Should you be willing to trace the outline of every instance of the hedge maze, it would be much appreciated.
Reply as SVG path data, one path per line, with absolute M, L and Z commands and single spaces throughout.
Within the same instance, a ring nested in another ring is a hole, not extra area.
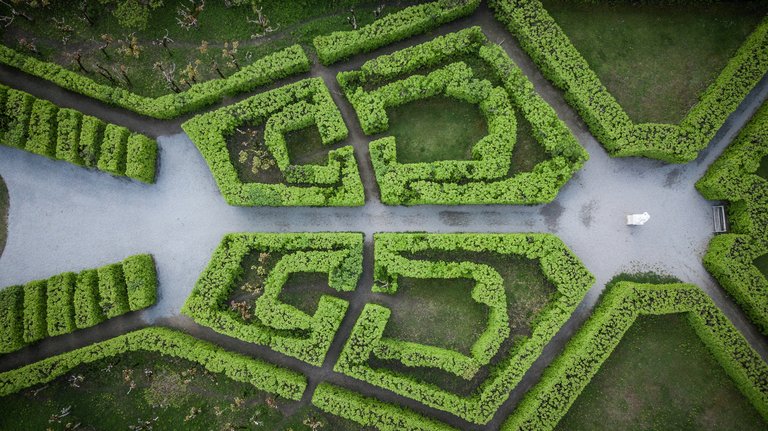
M 69 272 L 56 275 L 48 279 L 33 281 L 23 285 L 7 287 L 0 291 L 0 354 L 11 352 L 46 338 L 70 333 L 76 330 L 90 327 L 117 316 L 151 306 L 156 301 L 157 279 L 154 261 L 151 255 L 137 255 L 126 258 L 123 262 L 75 273 Z
M 62 160 L 81 166 L 97 169 L 118 176 L 125 176 L 147 183 L 154 183 L 157 157 L 157 142 L 143 135 L 132 133 L 127 129 L 113 124 L 106 124 L 98 119 L 67 108 L 60 108 L 46 100 L 38 99 L 26 93 L 0 85 L 0 104 L 3 108 L 0 117 L 0 142 L 4 145 L 22 149 L 57 160 Z
M 768 22 L 763 20 L 732 58 L 716 80 L 711 84 L 679 124 L 648 123 L 638 124 L 634 123 L 602 83 L 556 22 L 548 13 L 539 0 L 492 0 L 490 3 L 498 20 L 504 23 L 546 77 L 555 85 L 565 92 L 565 98 L 579 113 L 594 135 L 611 155 L 617 157 L 640 156 L 658 159 L 672 163 L 685 163 L 694 160 L 709 143 L 728 118 L 768 70 Z
M 588 155 L 551 107 L 537 94 L 528 80 L 500 47 L 489 42 L 479 27 L 473 27 L 367 61 L 358 70 L 339 73 L 337 78 L 348 99 L 355 109 L 364 132 L 369 135 L 385 132 L 388 127 L 387 109 L 420 99 L 441 95 L 478 105 L 487 121 L 489 134 L 472 147 L 472 161 L 451 160 L 426 163 L 398 163 L 394 137 L 379 138 L 370 143 L 370 152 L 383 202 L 390 205 L 439 204 L 533 204 L 551 202 L 562 185 L 588 160 Z M 534 136 L 550 158 L 534 167 L 532 171 L 508 175 L 515 138 L 516 122 L 514 114 L 516 108 L 531 125 Z M 470 60 L 490 70 L 490 75 L 478 76 L 478 71 L 464 62 Z
M 356 206 L 364 204 L 364 192 L 352 146 L 347 146 L 328 152 L 328 162 L 324 165 L 311 164 L 303 165 L 293 164 L 290 159 L 284 136 L 284 132 L 303 129 L 311 125 L 317 126 L 324 146 L 347 138 L 348 130 L 322 79 L 311 78 L 254 96 L 244 101 L 196 117 L 186 122 L 182 126 L 205 158 L 224 197 L 230 205 L 251 206 L 257 205 L 276 206 Z M 232 159 L 237 156 L 232 154 L 227 146 L 227 139 L 236 132 L 237 127 L 245 125 L 252 126 L 264 125 L 263 144 L 271 155 L 284 178 L 285 183 L 245 182 L 240 178 Z
M 768 106 L 764 105 L 757 113 L 736 139 L 714 163 L 695 186 L 706 199 L 729 201 L 728 211 L 730 226 L 730 233 L 714 236 L 703 261 L 709 271 L 738 303 L 764 334 L 768 334 L 768 279 L 754 264 L 754 260 L 768 252 L 768 180 L 756 174 L 762 159 L 768 155 Z

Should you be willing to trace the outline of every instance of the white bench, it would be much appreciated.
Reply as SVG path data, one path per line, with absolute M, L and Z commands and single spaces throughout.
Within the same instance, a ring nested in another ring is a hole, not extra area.
M 723 205 L 712 206 L 713 211 L 714 233 L 722 233 L 727 232 L 727 223 L 725 209 Z

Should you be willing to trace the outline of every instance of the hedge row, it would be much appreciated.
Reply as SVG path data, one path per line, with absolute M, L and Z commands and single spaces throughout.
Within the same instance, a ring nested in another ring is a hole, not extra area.
M 354 291 L 362 270 L 362 233 L 298 233 L 282 234 L 260 233 L 242 233 L 225 235 L 181 311 L 200 324 L 227 335 L 249 342 L 267 346 L 277 351 L 317 366 L 321 365 L 334 336 L 340 325 L 348 305 L 347 301 L 327 295 L 321 297 L 315 314 L 310 316 L 290 305 L 280 302 L 278 298 L 282 287 L 292 272 L 327 272 L 329 286 L 338 291 Z M 270 271 L 263 286 L 263 293 L 256 301 L 253 320 L 247 322 L 236 312 L 229 309 L 229 298 L 243 272 L 242 261 L 247 255 L 254 252 L 276 253 L 282 257 Z
M 768 366 L 704 292 L 694 285 L 682 284 L 653 285 L 627 282 L 619 282 L 607 291 L 592 316 L 569 342 L 563 351 L 545 371 L 538 384 L 531 389 L 502 427 L 504 431 L 525 429 L 546 430 L 554 429 L 576 399 L 596 374 L 638 316 L 645 314 L 687 313 L 689 322 L 744 395 L 748 398 L 764 418 L 768 419 Z
M 571 43 L 567 36 L 543 7 L 539 0 L 494 0 L 490 3 L 497 17 L 517 38 L 524 49 L 548 79 L 565 92 L 565 98 L 579 113 L 595 136 L 613 157 L 643 156 L 674 163 L 684 163 L 694 160 L 700 151 L 706 147 L 730 115 L 768 70 L 768 21 L 763 21 L 734 55 L 715 81 L 709 86 L 679 125 L 652 123 L 637 124 L 633 122 Z
M 178 331 L 165 328 L 154 327 L 135 331 L 65 353 L 57 355 L 17 369 L 0 373 L 0 396 L 6 396 L 36 385 L 47 383 L 69 372 L 79 365 L 90 363 L 134 351 L 149 351 L 198 363 L 212 373 L 222 373 L 233 380 L 252 384 L 255 388 L 292 400 L 299 400 L 307 386 L 306 378 L 300 374 L 262 361 L 258 359 L 227 351 L 219 347 Z
M 106 124 L 94 117 L 86 116 L 79 112 L 68 108 L 60 108 L 46 100 L 38 99 L 26 93 L 0 85 L 0 105 L 4 108 L 0 117 L 0 144 L 15 147 L 54 159 L 63 160 L 81 166 L 96 168 L 114 175 L 127 176 L 148 183 L 154 183 L 157 157 L 157 145 L 155 141 L 143 135 L 131 133 L 128 129 L 112 124 Z
M 183 124 L 183 128 L 205 158 L 224 197 L 229 204 L 243 206 L 356 206 L 364 204 L 364 191 L 351 145 L 329 151 L 327 165 L 292 165 L 289 160 L 284 136 L 284 132 L 300 129 L 316 123 L 324 144 L 330 144 L 345 139 L 348 133 L 342 117 L 321 78 L 311 78 L 256 95 L 236 104 L 197 116 Z M 244 183 L 240 180 L 227 146 L 227 140 L 239 125 L 246 124 L 254 126 L 265 123 L 265 144 L 277 161 L 277 165 L 285 177 L 287 184 Z
M 548 234 L 376 234 L 374 278 L 388 287 L 378 291 L 395 292 L 398 272 L 405 264 L 402 254 L 418 254 L 426 251 L 449 252 L 459 250 L 478 253 L 487 252 L 518 256 L 539 261 L 542 271 L 557 290 L 547 306 L 541 311 L 532 327 L 530 336 L 520 338 L 508 354 L 491 367 L 488 378 L 468 397 L 458 395 L 392 370 L 372 367 L 368 363 L 379 347 L 390 310 L 374 303 L 365 306 L 346 343 L 334 370 L 413 399 L 432 407 L 448 412 L 474 423 L 484 424 L 488 422 L 547 344 L 568 318 L 594 282 L 594 278 L 583 266 L 577 257 L 557 238 Z M 444 269 L 454 271 L 461 266 L 438 262 L 433 266 L 426 265 L 416 269 L 422 276 L 443 277 L 437 271 Z M 479 292 L 492 298 L 493 292 L 474 291 L 473 298 L 477 299 Z
M 383 431 L 452 431 L 456 429 L 434 420 L 425 417 L 411 410 L 396 405 L 383 402 L 373 398 L 365 397 L 349 390 L 326 383 L 321 383 L 315 390 L 311 402 L 322 411 L 353 421 L 365 427 L 371 427 Z
M 22 286 L 13 286 L 0 290 L 0 353 L 8 353 L 47 337 L 66 334 L 101 323 L 106 319 L 150 306 L 156 301 L 157 279 L 152 255 L 136 255 L 126 259 L 121 263 L 109 265 L 93 270 L 86 270 L 77 274 L 69 272 L 60 274 L 45 280 L 32 281 Z
M 255 88 L 295 74 L 309 71 L 311 62 L 298 44 L 258 59 L 227 78 L 210 80 L 196 84 L 186 91 L 153 98 L 138 95 L 125 89 L 97 83 L 90 78 L 56 64 L 39 60 L 31 56 L 25 55 L 0 44 L 0 62 L 51 82 L 68 90 L 151 117 L 162 119 L 169 119 L 197 110 L 214 103 L 227 96 L 249 91 Z
M 708 270 L 743 309 L 749 317 L 764 334 L 768 335 L 768 279 L 754 264 L 755 259 L 768 253 L 768 181 L 756 174 L 762 159 L 768 156 L 768 104 L 765 104 L 719 158 L 709 168 L 705 175 L 697 182 L 696 187 L 705 198 L 712 200 L 724 200 L 730 202 L 728 209 L 731 233 L 716 236 L 712 240 L 703 261 Z
M 368 52 L 389 44 L 430 30 L 442 24 L 470 14 L 476 9 L 481 0 L 439 0 L 429 3 L 411 6 L 397 12 L 387 15 L 373 23 L 352 31 L 339 31 L 315 37 L 313 43 L 318 54 L 319 59 L 325 66 L 360 53 Z
M 490 43 L 479 27 L 473 27 L 367 61 L 358 70 L 339 73 L 337 78 L 348 99 L 355 109 L 365 134 L 385 132 L 389 127 L 386 109 L 440 94 L 478 105 L 487 121 L 489 134 L 474 145 L 470 161 L 440 161 L 428 163 L 397 163 L 396 144 L 392 136 L 370 142 L 371 157 L 384 204 L 533 204 L 550 202 L 555 197 L 559 189 L 588 160 L 588 155 L 554 111 L 535 91 L 532 84 L 499 46 Z M 550 157 L 530 171 L 508 176 L 516 133 L 516 123 L 513 108 L 520 109 L 522 115 L 532 126 L 534 136 Z M 488 81 L 475 78 L 474 71 L 461 61 L 452 61 L 470 56 L 485 64 L 503 87 L 495 87 Z M 408 75 L 422 68 L 437 68 L 426 75 Z M 372 90 L 365 88 L 386 81 L 393 81 Z

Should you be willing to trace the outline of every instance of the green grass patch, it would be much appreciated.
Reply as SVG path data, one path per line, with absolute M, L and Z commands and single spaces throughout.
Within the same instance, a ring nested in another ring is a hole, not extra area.
M 768 5 L 762 2 L 646 2 L 601 1 L 595 4 L 561 0 L 542 0 L 543 4 L 627 113 L 636 122 L 654 122 L 677 123 L 682 119 L 704 90 L 718 75 L 738 48 L 765 15 Z
M 0 256 L 1 256 L 7 240 L 8 232 L 8 223 L 9 201 L 9 196 L 6 184 L 0 176 Z
M 285 134 L 285 138 L 291 163 L 298 165 L 305 164 L 326 165 L 328 161 L 328 152 L 332 149 L 339 148 L 341 145 L 323 145 L 321 136 L 317 124 L 313 124 L 308 127 L 294 131 L 290 131 Z
M 763 275 L 768 279 L 768 254 L 764 254 L 754 260 L 754 264 Z
M 531 124 L 520 114 L 519 110 L 515 110 L 517 126 L 516 139 L 512 154 L 509 176 L 522 172 L 530 172 L 539 163 L 549 159 L 549 157 L 540 143 L 534 138 Z
M 316 272 L 296 272 L 290 274 L 278 297 L 280 301 L 293 306 L 310 315 L 314 315 L 317 309 L 321 296 L 326 295 L 341 297 L 346 297 L 338 292 L 330 288 L 328 284 L 328 274 Z
M 691 328 L 683 314 L 656 315 L 641 316 L 630 328 L 617 347 L 574 403 L 558 425 L 559 430 L 615 429 L 630 430 L 669 429 L 683 430 L 764 429 L 766 425 L 759 414 L 734 385 L 732 381 Z
M 388 111 L 390 126 L 385 135 L 396 137 L 397 155 L 397 162 L 404 163 L 431 162 L 441 160 L 462 160 L 471 159 L 471 147 L 488 133 L 485 119 L 478 106 L 449 97 L 437 96 L 404 104 Z
M 768 180 L 768 157 L 763 157 L 760 162 L 760 164 L 757 171 L 756 170 L 756 175 L 757 175 L 767 180 Z
M 120 430 L 147 424 L 152 426 L 134 429 L 198 429 L 220 430 L 243 429 L 279 429 L 310 430 L 303 422 L 309 418 L 324 423 L 324 429 L 359 429 L 354 424 L 324 413 L 312 407 L 299 407 L 296 402 L 272 397 L 248 384 L 234 381 L 221 374 L 210 373 L 205 368 L 191 362 L 147 352 L 133 352 L 81 366 L 47 384 L 35 386 L 19 393 L 0 398 L 4 408 L 0 414 L 0 429 L 53 430 L 71 429 L 76 424 L 80 423 L 79 429 L 99 429 Z M 60 419 L 63 411 L 70 412 Z

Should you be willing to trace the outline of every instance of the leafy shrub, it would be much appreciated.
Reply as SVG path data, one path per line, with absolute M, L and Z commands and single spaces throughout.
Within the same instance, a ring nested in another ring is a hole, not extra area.
M 381 133 L 388 129 L 387 108 L 440 94 L 479 105 L 488 123 L 489 134 L 474 145 L 470 161 L 449 160 L 426 163 L 398 163 L 394 137 L 386 137 L 370 142 L 371 157 L 384 204 L 532 204 L 549 202 L 555 197 L 559 189 L 588 160 L 588 155 L 555 112 L 535 91 L 532 84 L 499 46 L 491 44 L 478 27 L 473 27 L 367 61 L 357 70 L 338 73 L 337 78 L 346 96 L 355 109 L 365 134 Z M 508 176 L 516 132 L 516 123 L 513 107 L 518 109 L 534 128 L 534 136 L 551 158 L 539 164 L 531 171 Z M 495 87 L 488 81 L 475 78 L 474 71 L 463 62 L 450 62 L 455 58 L 465 58 L 469 56 L 475 58 L 489 69 L 502 87 Z M 420 69 L 439 67 L 426 75 L 414 75 L 371 89 L 366 88 L 410 74 Z
M 59 86 L 71 91 L 148 116 L 160 119 L 170 119 L 215 103 L 225 97 L 251 90 L 255 88 L 298 73 L 309 71 L 310 62 L 300 45 L 294 45 L 256 60 L 225 79 L 216 79 L 196 84 L 186 91 L 153 98 L 138 95 L 125 89 L 97 83 L 90 78 L 56 64 L 39 60 L 0 44 L 0 62 L 32 75 L 48 80 Z
M 94 167 L 114 175 L 127 176 L 149 183 L 154 182 L 157 154 L 157 142 L 142 135 L 132 133 L 126 128 L 112 124 L 105 124 L 99 119 L 84 115 L 72 109 L 61 109 L 49 102 L 0 85 L 0 104 L 4 101 L 5 112 L 0 115 L 0 144 L 17 147 L 37 154 L 83 166 Z
M 768 334 L 768 280 L 752 262 L 768 252 L 768 181 L 756 174 L 762 159 L 768 155 L 768 105 L 763 105 L 750 122 L 724 152 L 709 168 L 704 176 L 697 182 L 696 187 L 705 198 L 712 200 L 725 200 L 730 202 L 728 210 L 731 233 L 716 236 L 712 239 L 703 260 L 706 268 L 744 310 L 748 316 L 764 334 Z
M 77 366 L 116 356 L 124 353 L 142 350 L 153 352 L 198 363 L 213 373 L 223 373 L 231 379 L 252 384 L 256 388 L 292 400 L 299 400 L 306 387 L 306 378 L 299 373 L 282 368 L 251 357 L 228 351 L 207 342 L 168 328 L 153 327 L 134 331 L 114 338 L 61 354 L 12 370 L 0 373 L 0 396 L 5 396 L 33 386 L 49 382 L 69 372 Z
M 109 265 L 101 268 L 85 270 L 77 274 L 69 272 L 56 275 L 48 279 L 30 282 L 23 286 L 13 286 L 0 290 L 0 354 L 14 351 L 44 338 L 71 333 L 76 330 L 93 326 L 111 317 L 150 306 L 155 302 L 157 285 L 155 266 L 151 255 L 136 255 L 126 259 L 121 263 Z
M 360 53 L 368 52 L 391 43 L 428 31 L 442 24 L 470 14 L 476 9 L 480 2 L 479 0 L 440 0 L 429 3 L 411 6 L 397 12 L 388 15 L 370 24 L 355 30 L 347 31 L 339 31 L 315 37 L 312 41 L 318 54 L 319 59 L 325 66 Z
M 465 274 L 468 269 L 480 271 L 476 278 L 493 284 L 493 274 L 482 268 L 446 262 L 410 263 L 401 254 L 417 254 L 430 250 L 438 252 L 464 251 L 471 252 L 491 252 L 538 260 L 544 274 L 557 290 L 547 306 L 539 313 L 532 326 L 530 336 L 516 341 L 509 354 L 492 366 L 487 379 L 467 398 L 391 370 L 368 365 L 370 357 L 380 355 L 389 345 L 383 335 L 390 312 L 388 308 L 375 304 L 365 305 L 341 353 L 334 370 L 413 399 L 434 408 L 448 412 L 471 422 L 486 424 L 545 347 L 569 317 L 594 282 L 594 278 L 560 240 L 550 234 L 375 234 L 374 279 L 384 285 L 375 291 L 392 293 L 397 291 L 397 278 L 408 269 L 407 276 L 431 278 Z M 473 348 L 473 354 L 493 356 L 498 340 L 486 333 Z M 492 303 L 503 300 L 497 290 L 474 288 L 473 298 Z M 414 365 L 435 367 L 442 357 L 436 355 Z M 501 317 L 491 316 L 488 327 L 498 327 Z M 450 364 L 438 368 L 451 369 Z
M 312 404 L 325 412 L 339 416 L 355 422 L 365 427 L 370 427 L 384 431 L 448 431 L 456 429 L 449 426 L 423 416 L 406 408 L 380 401 L 376 399 L 362 396 L 354 392 L 326 383 L 322 383 L 313 391 Z
M 504 431 L 524 429 L 550 430 L 554 428 L 618 344 L 626 331 L 639 315 L 652 314 L 687 313 L 689 322 L 744 395 L 751 401 L 764 418 L 768 418 L 768 366 L 704 292 L 695 285 L 681 284 L 652 285 L 628 282 L 620 282 L 609 288 L 593 314 L 566 346 L 564 350 L 545 371 L 538 384 L 531 389 L 502 427 Z
M 340 325 L 348 305 L 347 301 L 326 295 L 322 296 L 313 317 L 277 299 L 291 272 L 327 272 L 329 286 L 338 291 L 353 291 L 356 287 L 362 268 L 362 235 L 354 233 L 243 234 L 227 234 L 215 252 L 208 266 L 199 279 L 181 312 L 201 324 L 219 332 L 252 343 L 265 345 L 275 350 L 317 366 L 321 365 L 334 336 Z M 263 293 L 256 301 L 252 320 L 247 320 L 229 308 L 228 298 L 244 270 L 241 263 L 247 254 L 257 251 L 279 255 L 280 259 L 270 271 L 263 286 Z
M 348 132 L 343 119 L 321 78 L 313 78 L 304 80 L 253 96 L 243 101 L 196 117 L 184 123 L 182 127 L 203 155 L 225 199 L 230 205 L 251 206 L 355 206 L 364 204 L 364 192 L 352 146 L 329 151 L 327 165 L 290 165 L 282 134 L 288 130 L 295 130 L 313 123 L 317 125 L 324 144 L 329 144 L 346 138 Z M 264 142 L 278 161 L 278 167 L 283 173 L 287 184 L 272 184 L 241 181 L 231 159 L 226 139 L 241 123 L 254 126 L 266 122 Z
M 635 124 L 601 82 L 599 78 L 538 0 L 494 0 L 490 3 L 498 20 L 503 22 L 548 79 L 565 92 L 565 98 L 579 113 L 595 136 L 613 157 L 644 156 L 672 163 L 684 163 L 694 160 L 700 151 L 705 148 L 730 115 L 768 70 L 768 21 L 763 21 L 734 55 L 716 80 L 709 86 L 679 125 L 649 123 Z

